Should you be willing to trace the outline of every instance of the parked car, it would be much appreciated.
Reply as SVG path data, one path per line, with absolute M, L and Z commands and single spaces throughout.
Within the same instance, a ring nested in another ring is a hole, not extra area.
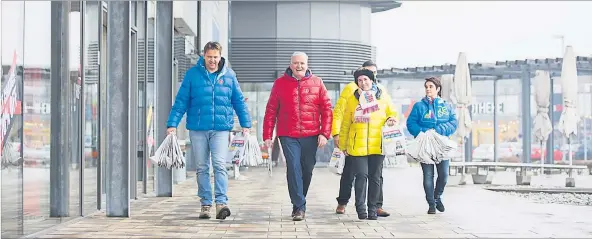
M 538 161 L 541 159 L 542 151 L 540 147 L 542 146 L 538 144 L 532 144 L 531 147 L 531 160 L 534 161 Z M 555 148 L 553 152 L 553 160 L 556 161 L 562 161 L 563 159 L 563 153 L 560 148 Z M 545 155 L 547 152 L 545 148 L 545 150 Z
M 472 156 L 474 161 L 494 161 L 494 144 L 481 144 L 473 150 Z M 498 148 L 497 156 L 498 160 L 502 159 L 516 156 L 516 152 L 514 152 L 513 148 L 507 144 L 501 143 Z

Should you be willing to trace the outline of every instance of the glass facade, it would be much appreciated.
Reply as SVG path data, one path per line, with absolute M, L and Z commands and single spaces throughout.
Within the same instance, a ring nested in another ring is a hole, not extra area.
M 13 238 L 34 233 L 74 218 L 91 214 L 105 208 L 107 184 L 105 170 L 107 160 L 105 146 L 107 122 L 106 117 L 107 37 L 108 23 L 107 19 L 108 1 L 96 1 L 52 2 L 48 1 L 1 1 L 1 68 L 2 100 L 0 145 L 2 154 L 1 168 L 2 226 L 2 238 Z M 154 86 L 154 18 L 156 10 L 154 1 L 142 2 L 131 2 L 130 11 L 131 22 L 130 80 L 137 82 L 137 88 L 132 89 L 132 94 L 137 94 L 136 126 L 136 152 L 132 152 L 130 164 L 132 174 L 131 199 L 154 192 L 154 167 L 146 156 L 155 151 L 154 130 L 154 98 L 156 90 Z M 59 91 L 72 106 L 66 118 L 70 123 L 66 134 L 70 141 L 68 153 L 59 159 L 61 165 L 66 160 L 68 175 L 56 180 L 51 177 L 58 160 L 52 157 L 52 137 L 52 113 L 61 113 L 52 107 L 52 79 L 56 64 L 55 59 L 67 59 L 67 88 Z M 63 199 L 68 210 L 60 216 L 53 216 L 50 201 L 51 195 L 57 184 L 66 184 L 68 199 Z M 191 63 L 186 54 L 196 49 L 186 49 L 187 41 L 194 41 L 187 36 L 175 37 L 181 40 L 174 48 L 175 57 L 184 63 L 179 70 L 185 71 Z M 60 42 L 67 44 L 67 57 L 53 50 L 52 39 L 60 36 L 52 33 L 57 25 L 67 28 L 67 36 L 61 36 Z M 58 9 L 69 9 L 65 22 L 59 20 L 52 11 Z M 64 3 L 70 4 L 65 8 L 60 6 Z
M 472 85 L 473 103 L 471 109 L 473 128 L 472 132 L 473 160 L 493 157 L 494 131 L 494 113 L 497 113 L 498 127 L 498 159 L 511 161 L 520 159 L 515 155 L 521 155 L 523 138 L 522 131 L 522 120 L 523 116 L 521 101 L 521 79 L 499 79 L 497 83 L 497 108 L 494 103 L 494 80 L 478 81 L 473 81 Z M 592 159 L 592 148 L 590 142 L 592 131 L 591 122 L 592 103 L 591 90 L 592 76 L 579 76 L 578 81 L 580 91 L 578 95 L 578 102 L 577 106 L 582 120 L 579 124 L 578 137 L 572 143 L 572 149 L 575 160 Z M 418 101 L 424 94 L 423 79 L 415 79 L 389 78 L 381 81 L 389 91 L 397 108 L 403 115 L 403 122 L 409 114 L 414 103 Z M 567 139 L 555 128 L 553 144 L 554 148 L 553 156 L 555 163 L 568 160 L 568 149 Z M 562 110 L 562 99 L 560 78 L 556 77 L 554 81 L 553 92 L 553 125 L 557 126 Z M 538 161 L 540 157 L 540 143 L 536 142 L 534 134 L 529 136 L 532 144 L 531 157 L 533 161 Z M 531 80 L 531 94 L 530 119 L 532 123 L 537 110 L 535 99 L 535 89 L 533 84 L 534 80 Z

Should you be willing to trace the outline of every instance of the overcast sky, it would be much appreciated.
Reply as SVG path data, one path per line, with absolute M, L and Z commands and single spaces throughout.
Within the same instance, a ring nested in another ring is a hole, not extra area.
M 446 2 L 432 1 L 403 1 L 403 6 L 386 12 L 373 14 L 372 19 L 372 44 L 377 47 L 377 62 L 380 68 L 437 65 L 455 62 L 460 51 L 466 52 L 470 62 L 493 62 L 497 60 L 511 60 L 532 58 L 560 57 L 562 51 L 561 40 L 553 35 L 564 35 L 566 45 L 572 45 L 577 55 L 592 56 L 592 29 L 591 25 L 592 1 L 501 1 L 497 2 L 489 1 Z M 35 17 L 23 24 L 19 20 L 16 25 L 10 20 L 17 18 L 19 10 L 2 12 L 3 27 L 11 27 L 17 29 L 24 27 L 29 30 L 25 35 L 25 43 L 28 48 L 25 52 L 24 57 L 30 66 L 48 65 L 50 50 L 50 25 L 49 2 L 32 2 L 27 2 L 27 12 Z M 4 36 L 6 41 L 2 47 L 3 60 L 11 61 L 11 52 L 15 44 L 22 44 L 22 36 Z M 71 34 L 71 66 L 74 70 L 77 66 L 75 59 L 79 35 Z M 71 14 L 71 29 L 79 29 L 79 14 Z M 7 5 L 23 6 L 17 2 L 4 1 L 3 5 Z
M 561 40 L 553 35 L 564 35 L 565 45 L 573 45 L 576 55 L 592 56 L 592 17 L 592 1 L 472 1 L 462 2 L 402 1 L 403 5 L 399 8 L 385 12 L 373 14 L 372 23 L 372 42 L 377 48 L 377 63 L 380 68 L 437 65 L 455 62 L 460 51 L 466 52 L 469 62 L 494 62 L 498 60 L 509 60 L 559 57 L 562 53 Z

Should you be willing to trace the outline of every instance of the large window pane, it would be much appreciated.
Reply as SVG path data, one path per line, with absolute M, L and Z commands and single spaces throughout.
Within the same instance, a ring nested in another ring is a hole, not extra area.
M 23 205 L 23 163 L 21 159 L 23 148 L 21 143 L 22 135 L 22 115 L 18 106 L 22 98 L 21 92 L 23 79 L 23 66 L 24 52 L 23 48 L 24 10 L 24 2 L 9 2 L 3 1 L 1 14 L 2 22 L 1 28 L 2 34 L 1 57 L 1 76 L 2 104 L 3 108 L 1 112 L 0 149 L 2 153 L 1 170 L 2 183 L 1 188 L 1 197 L 2 201 L 1 216 L 2 229 L 1 237 L 16 237 L 22 234 L 23 207 L 30 210 L 37 206 Z M 35 180 L 39 180 L 40 176 L 35 175 Z
M 99 98 L 99 44 L 100 22 L 101 5 L 99 1 L 85 1 L 84 50 L 84 108 L 85 112 L 84 139 L 84 163 L 85 167 L 84 172 L 84 207 L 83 214 L 87 215 L 97 210 L 98 197 L 97 194 L 97 186 L 99 182 L 99 172 L 98 168 L 99 164 L 99 104 L 98 106 Z

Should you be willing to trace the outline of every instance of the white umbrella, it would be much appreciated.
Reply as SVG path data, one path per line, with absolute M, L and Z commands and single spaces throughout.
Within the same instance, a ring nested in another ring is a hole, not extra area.
M 452 74 L 445 74 L 441 76 L 441 85 L 442 85 L 441 89 L 442 99 L 443 99 L 450 102 L 455 102 L 455 100 L 453 100 L 454 96 L 454 75 Z
M 549 110 L 551 89 L 550 84 L 550 76 L 548 71 L 537 70 L 535 74 L 535 99 L 537 106 L 537 113 L 534 119 L 533 127 L 535 138 L 540 142 L 542 151 L 541 160 L 541 175 L 543 172 L 543 168 L 545 156 L 545 146 L 547 139 L 549 135 L 552 131 L 552 124 L 548 114 Z
M 559 121 L 558 128 L 568 139 L 569 151 L 569 161 L 571 166 L 572 164 L 571 136 L 577 136 L 577 125 L 580 119 L 577 109 L 577 98 L 578 84 L 577 73 L 576 58 L 574 54 L 572 46 L 567 46 L 566 49 L 562 64 L 561 79 L 561 84 L 563 99 L 563 110 Z
M 471 132 L 472 124 L 469 111 L 468 106 L 472 104 L 472 100 L 471 79 L 468 64 L 465 53 L 461 52 L 459 55 L 454 74 L 454 91 L 455 95 L 451 98 L 456 107 L 456 113 L 458 121 L 458 126 L 455 134 L 461 138 L 461 142 L 463 155 L 463 162 L 466 162 L 466 155 L 464 155 L 465 139 Z M 462 171 L 462 175 L 464 175 L 465 168 L 463 166 Z

